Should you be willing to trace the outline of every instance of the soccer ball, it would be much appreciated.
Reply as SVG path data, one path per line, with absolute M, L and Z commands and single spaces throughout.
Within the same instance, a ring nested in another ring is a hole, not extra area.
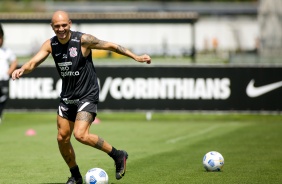
M 89 170 L 88 171 L 85 176 L 85 180 L 86 184 L 108 184 L 108 176 L 107 174 L 103 169 L 99 168 L 93 168 Z
M 221 171 L 223 167 L 224 163 L 224 159 L 222 155 L 219 152 L 215 151 L 211 151 L 207 153 L 206 153 L 204 157 L 203 158 L 203 164 L 204 168 L 208 171 Z

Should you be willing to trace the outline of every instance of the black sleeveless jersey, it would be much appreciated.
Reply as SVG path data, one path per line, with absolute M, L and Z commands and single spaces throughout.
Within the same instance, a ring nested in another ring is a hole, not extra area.
M 87 57 L 83 57 L 81 50 L 81 37 L 84 33 L 72 31 L 70 40 L 65 44 L 61 44 L 58 40 L 57 36 L 52 37 L 51 39 L 52 55 L 58 72 L 62 80 L 62 90 L 60 96 L 63 101 L 74 101 L 79 100 L 81 101 L 86 100 L 91 102 L 98 103 L 99 94 L 99 90 L 97 78 L 96 73 L 92 59 L 92 55 L 91 51 Z

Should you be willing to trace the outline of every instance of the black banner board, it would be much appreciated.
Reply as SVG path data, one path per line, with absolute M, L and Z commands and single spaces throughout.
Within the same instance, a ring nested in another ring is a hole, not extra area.
M 101 110 L 203 110 L 212 111 L 214 110 L 227 111 L 233 110 L 238 111 L 278 111 L 282 110 L 281 96 L 282 90 L 282 67 L 276 67 L 262 66 L 258 67 L 218 66 L 151 66 L 147 65 L 142 67 L 130 66 L 97 66 L 96 69 L 100 85 L 100 101 L 98 107 Z M 56 109 L 58 105 L 61 86 L 61 81 L 55 67 L 42 67 L 36 69 L 31 73 L 18 80 L 10 80 L 10 99 L 7 104 L 7 109 Z

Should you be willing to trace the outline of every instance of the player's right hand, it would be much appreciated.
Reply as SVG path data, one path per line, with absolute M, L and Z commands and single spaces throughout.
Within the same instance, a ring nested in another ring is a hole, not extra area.
M 12 78 L 13 80 L 18 79 L 23 75 L 24 71 L 24 70 L 20 68 L 20 69 L 13 70 L 15 71 L 12 73 Z

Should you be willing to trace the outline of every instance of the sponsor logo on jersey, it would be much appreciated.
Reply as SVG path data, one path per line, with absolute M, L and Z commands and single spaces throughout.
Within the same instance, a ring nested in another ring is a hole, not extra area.
M 79 71 L 63 71 L 65 72 L 61 72 L 61 76 L 64 77 L 77 76 L 81 75 L 80 74 Z
M 79 42 L 81 41 L 77 39 L 77 37 L 74 38 L 70 40 L 76 42 Z
M 61 72 L 61 74 L 60 72 L 61 77 L 74 76 L 78 76 L 80 75 L 79 71 L 71 71 L 70 72 L 72 63 L 70 60 L 69 62 L 65 62 L 57 63 L 59 68 Z
M 61 99 L 63 100 L 65 104 L 78 104 L 79 103 L 79 99 L 76 99 L 70 100 L 66 98 Z
M 53 42 L 52 45 L 58 45 L 58 42 Z
M 59 67 L 63 66 L 67 66 L 72 65 L 72 62 L 68 61 L 70 62 L 64 62 L 58 63 L 58 66 L 61 66 Z

